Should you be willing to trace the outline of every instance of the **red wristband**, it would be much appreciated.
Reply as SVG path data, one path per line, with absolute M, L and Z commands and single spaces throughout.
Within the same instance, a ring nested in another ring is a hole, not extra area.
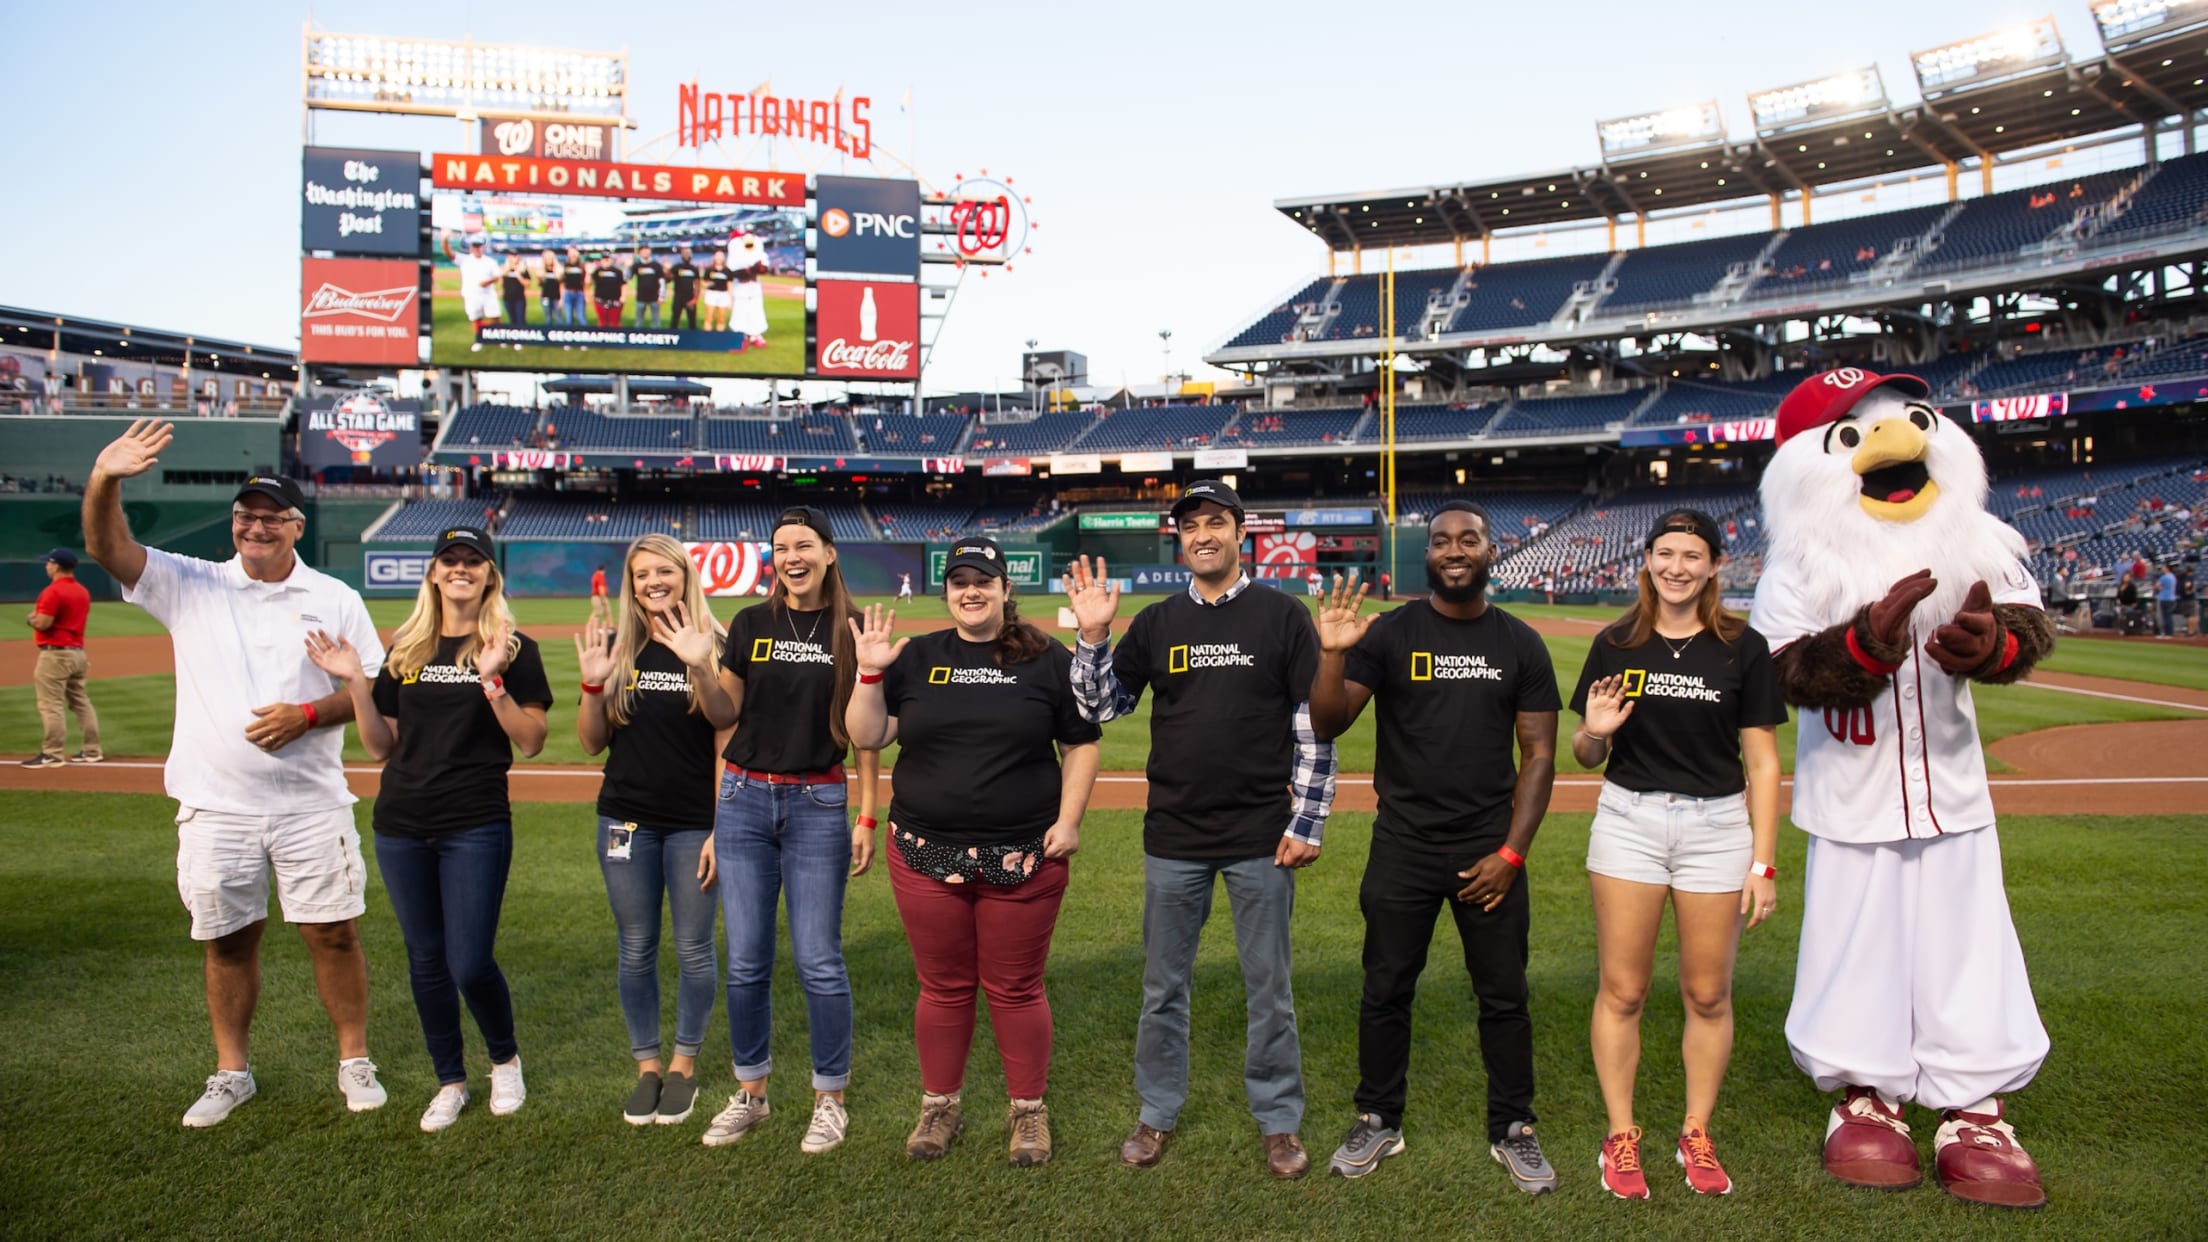
M 867 674 L 862 672 L 857 675 L 857 683 L 870 685 L 880 683 L 884 680 L 885 674 L 881 673 Z
M 310 729 L 318 727 L 318 712 L 312 702 L 299 704 L 307 726 Z
M 866 815 L 861 815 L 856 818 L 856 827 L 870 830 L 876 827 L 878 822 L 875 817 Z
M 583 682 L 580 687 L 583 693 L 587 695 L 597 695 L 603 693 L 605 686 L 604 684 L 594 684 Z
M 487 698 L 495 699 L 505 694 L 502 676 L 493 675 L 486 678 L 481 678 L 481 684 Z
M 1774 866 L 1760 862 L 1752 862 L 1749 870 L 1751 875 L 1775 881 L 1778 877 L 1778 872 Z
M 2004 635 L 2004 648 L 2001 658 L 1994 671 L 1998 672 L 2006 670 L 2016 661 L 2020 648 L 2019 641 L 2013 631 L 2006 631 Z
M 1877 660 L 1866 652 L 1858 643 L 1854 626 L 1850 625 L 1845 634 L 1845 644 L 1847 652 L 1854 661 L 1866 671 L 1878 676 L 1890 676 L 1901 666 L 1899 662 L 1887 663 Z
M 1525 862 L 1525 857 L 1505 844 L 1495 851 L 1497 855 L 1514 868 L 1522 870 Z

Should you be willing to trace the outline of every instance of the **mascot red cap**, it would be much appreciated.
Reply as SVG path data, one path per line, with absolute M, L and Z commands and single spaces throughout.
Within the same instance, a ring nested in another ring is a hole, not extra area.
M 1884 375 L 1854 367 L 1844 367 L 1813 376 L 1797 385 L 1780 404 L 1777 413 L 1776 443 L 1783 444 L 1797 434 L 1833 423 L 1846 416 L 1863 397 L 1882 386 L 1897 386 L 1916 398 L 1929 398 L 1931 390 L 1928 384 L 1916 376 L 1900 373 Z

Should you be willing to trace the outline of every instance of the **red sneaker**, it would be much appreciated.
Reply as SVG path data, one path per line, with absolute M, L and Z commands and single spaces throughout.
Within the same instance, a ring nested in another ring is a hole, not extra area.
M 1823 1167 L 1836 1178 L 1849 1184 L 1882 1189 L 1905 1189 L 1921 1184 L 1922 1177 L 1917 1150 L 1898 1106 L 1888 1107 L 1873 1088 L 1850 1085 L 1842 1101 L 1832 1109 L 1823 1151 Z
M 1714 1154 L 1714 1145 L 1697 1119 L 1689 1117 L 1685 1131 L 1679 1137 L 1676 1158 L 1685 1171 L 1687 1184 L 1699 1195 L 1727 1195 L 1733 1188 L 1733 1184 Z
M 1950 1194 L 1967 1202 L 2018 1208 L 2038 1208 L 2048 1203 L 2035 1163 L 2017 1142 L 2012 1127 L 2002 1119 L 2003 1109 L 1998 1099 L 1991 1114 L 1947 1109 L 1935 1137 L 1935 1168 L 1940 1185 Z
M 1619 1199 L 1646 1199 L 1650 1197 L 1639 1149 L 1642 1131 L 1636 1126 L 1623 1133 L 1610 1136 L 1604 1140 L 1599 1164 L 1603 1186 Z

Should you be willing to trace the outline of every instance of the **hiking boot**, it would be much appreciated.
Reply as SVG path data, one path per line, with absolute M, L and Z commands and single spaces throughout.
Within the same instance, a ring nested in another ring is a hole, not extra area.
M 1503 1138 L 1491 1146 L 1491 1156 L 1505 1166 L 1518 1189 L 1529 1194 L 1541 1194 L 1555 1190 L 1556 1178 L 1555 1169 L 1545 1160 L 1531 1123 L 1521 1121 L 1512 1123 Z
M 219 1070 L 206 1080 L 204 1094 L 190 1107 L 182 1119 L 182 1126 L 189 1128 L 208 1128 L 223 1122 L 236 1107 L 256 1094 L 257 1088 L 249 1069 L 242 1071 Z
M 909 1159 L 917 1161 L 937 1160 L 943 1157 L 964 1126 L 959 1094 L 941 1095 L 924 1092 L 922 1108 L 918 1120 L 905 1145 L 905 1151 Z
M 1329 1173 L 1351 1179 L 1361 1178 L 1375 1171 L 1382 1160 L 1401 1153 L 1406 1147 L 1400 1129 L 1388 1127 L 1377 1115 L 1367 1113 L 1359 1116 L 1329 1162 Z
M 1016 1166 L 1032 1166 L 1048 1162 L 1052 1155 L 1052 1141 L 1047 1107 L 1040 1098 L 1029 1100 L 1013 1099 L 1009 1105 L 1007 1119 L 1010 1163 Z
M 1119 1156 L 1120 1164 L 1130 1167 L 1150 1167 L 1158 1164 L 1173 1132 L 1157 1130 L 1140 1121 L 1123 1143 Z
M 656 1072 L 644 1072 L 639 1075 L 632 1093 L 624 1107 L 623 1120 L 632 1125 L 651 1125 L 656 1119 L 662 1092 L 662 1076 Z

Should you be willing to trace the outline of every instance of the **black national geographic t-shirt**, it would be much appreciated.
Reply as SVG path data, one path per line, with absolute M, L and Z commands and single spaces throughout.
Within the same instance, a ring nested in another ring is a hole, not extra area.
M 899 724 L 891 820 L 906 832 L 962 846 L 1000 845 L 1029 840 L 1047 830 L 1058 816 L 1062 775 L 1053 743 L 1077 745 L 1099 740 L 1101 729 L 1082 718 L 1070 690 L 1071 652 L 1055 640 L 1033 661 L 1000 667 L 994 663 L 994 645 L 965 641 L 952 629 L 915 637 L 885 675 L 885 704 Z
M 498 722 L 473 663 L 458 668 L 453 661 L 464 639 L 441 638 L 431 659 L 423 668 L 401 680 L 386 663 L 373 685 L 373 701 L 379 713 L 398 722 L 396 749 L 384 768 L 371 822 L 377 833 L 423 838 L 511 819 L 507 775 L 513 759 L 512 743 Z M 507 693 L 518 706 L 550 707 L 552 695 L 536 642 L 524 635 L 502 676 Z
M 1310 614 L 1302 603 L 1273 587 L 1253 583 L 1222 605 L 1200 605 L 1182 591 L 1139 612 L 1112 656 L 1114 675 L 1129 694 L 1151 691 L 1151 744 L 1147 768 L 1149 789 L 1144 836 L 1144 852 L 1164 859 L 1235 860 L 1274 854 L 1293 814 L 1290 787 L 1295 758 L 1292 730 L 1296 706 L 1305 701 L 1317 666 L 1317 640 Z
M 1729 647 L 1706 629 L 1685 642 L 1653 636 L 1639 648 L 1621 649 L 1610 641 L 1614 631 L 1606 631 L 1593 641 L 1570 706 L 1584 718 L 1589 687 L 1600 678 L 1621 674 L 1632 713 L 1612 740 L 1604 778 L 1636 792 L 1665 792 L 1697 797 L 1718 797 L 1742 792 L 1746 786 L 1738 736 L 1742 729 L 1781 724 L 1788 718 L 1766 638 L 1746 627 Z
M 636 286 L 638 301 L 648 303 L 659 301 L 661 285 L 665 268 L 655 260 L 634 264 L 631 270 Z
M 722 664 L 744 682 L 743 701 L 737 727 L 724 758 L 749 770 L 785 774 L 825 771 L 844 760 L 844 749 L 837 746 L 828 728 L 834 693 L 833 626 L 843 623 L 824 610 L 800 611 L 762 602 L 740 611 L 730 626 Z
M 628 724 L 610 730 L 603 782 L 597 804 L 599 815 L 656 828 L 684 829 L 711 828 L 714 822 L 717 770 L 714 751 L 715 729 L 703 714 L 691 711 L 692 687 L 687 668 L 673 651 L 657 641 L 645 643 L 630 671 L 603 692 L 610 696 L 627 692 Z
M 599 302 L 617 302 L 622 300 L 625 283 L 622 271 L 609 263 L 597 268 L 592 274 L 592 298 Z
M 1444 617 L 1423 599 L 1381 615 L 1345 659 L 1346 677 L 1373 690 L 1378 726 L 1375 784 L 1379 802 L 1374 838 L 1428 851 L 1458 854 L 1468 848 L 1487 850 L 1506 840 L 1516 779 L 1515 720 L 1518 713 L 1558 712 L 1562 704 L 1547 647 L 1531 627 L 1493 604 L 1472 621 Z
M 689 302 L 695 300 L 696 285 L 700 269 L 692 262 L 683 262 L 675 265 L 671 271 L 671 279 L 673 300 L 677 302 Z

